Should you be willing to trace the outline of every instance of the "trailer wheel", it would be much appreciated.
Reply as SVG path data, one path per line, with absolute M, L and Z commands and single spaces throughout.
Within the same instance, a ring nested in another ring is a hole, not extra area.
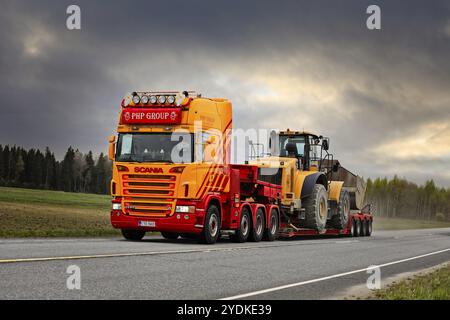
M 317 230 L 321 232 L 325 230 L 328 214 L 328 197 L 327 192 L 324 186 L 320 184 L 316 184 L 311 195 L 307 197 L 304 203 L 305 211 L 305 227 L 310 228 Z
M 250 217 L 250 213 L 247 207 L 243 207 L 241 214 L 239 227 L 235 232 L 235 234 L 231 236 L 231 238 L 234 242 L 238 242 L 241 243 L 247 241 L 250 231 L 250 221 L 251 221 Z
M 350 196 L 348 191 L 343 189 L 340 194 L 339 203 L 332 203 L 331 206 L 332 216 L 329 223 L 330 223 L 331 227 L 339 229 L 345 229 L 348 224 L 348 220 L 350 212 Z
M 204 224 L 203 230 L 201 234 L 199 239 L 201 243 L 212 244 L 216 242 L 220 233 L 220 211 L 216 205 L 210 205 L 208 208 L 205 219 Z
M 161 235 L 166 239 L 170 240 L 174 240 L 178 239 L 179 235 L 178 233 L 168 232 L 161 232 Z
M 268 241 L 273 241 L 278 237 L 279 227 L 279 223 L 277 210 L 273 209 L 272 208 L 271 213 L 269 219 L 270 227 L 266 228 L 263 236 L 263 240 Z
M 259 208 L 256 213 L 254 226 L 251 231 L 249 237 L 250 241 L 257 242 L 261 241 L 264 233 L 265 227 L 264 209 Z
M 368 235 L 368 227 L 367 220 L 362 220 L 361 223 L 361 236 L 365 236 L 364 237 Z
M 354 237 L 358 237 L 361 236 L 361 220 L 357 219 L 355 219 L 354 222 L 354 231 L 353 235 Z
M 372 232 L 372 220 L 368 220 L 367 223 L 367 236 L 371 236 Z
M 128 240 L 135 241 L 139 241 L 144 237 L 145 233 L 145 231 L 137 230 L 125 229 L 121 229 L 121 232 L 124 238 Z

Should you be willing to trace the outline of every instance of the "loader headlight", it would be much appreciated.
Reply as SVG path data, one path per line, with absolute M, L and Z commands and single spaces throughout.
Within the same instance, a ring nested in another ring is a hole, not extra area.
M 195 211 L 195 206 L 176 206 L 175 211 L 178 213 L 194 213 Z
M 112 203 L 112 210 L 122 210 L 122 207 L 121 203 Z

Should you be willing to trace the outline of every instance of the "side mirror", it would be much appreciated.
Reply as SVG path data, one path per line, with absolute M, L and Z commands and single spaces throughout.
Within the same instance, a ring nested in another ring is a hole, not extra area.
M 322 148 L 326 151 L 330 150 L 329 149 L 329 140 L 325 138 L 324 140 L 323 138 L 322 144 Z
M 112 134 L 109 138 L 109 153 L 108 151 L 109 160 L 113 161 L 115 157 L 115 136 L 113 135 Z

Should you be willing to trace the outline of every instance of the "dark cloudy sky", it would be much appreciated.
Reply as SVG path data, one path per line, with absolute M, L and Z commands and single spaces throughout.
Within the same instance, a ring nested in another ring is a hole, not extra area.
M 420 183 L 432 177 L 442 186 L 450 185 L 450 1 L 208 1 L 204 0 L 162 1 L 17 1 L 2 0 L 0 12 L 0 106 L 1 110 L 0 143 L 43 148 L 48 145 L 60 158 L 69 144 L 83 151 L 91 149 L 98 153 L 105 150 L 107 138 L 115 129 L 120 99 L 124 93 L 134 90 L 197 90 L 205 95 L 230 98 L 234 105 L 234 126 L 241 128 L 294 128 L 311 130 L 331 137 L 331 149 L 346 167 L 366 177 L 399 175 Z M 372 32 L 366 28 L 366 8 L 371 4 L 380 5 L 382 12 L 382 30 Z M 82 31 L 66 30 L 66 7 L 71 4 L 79 4 L 82 15 Z

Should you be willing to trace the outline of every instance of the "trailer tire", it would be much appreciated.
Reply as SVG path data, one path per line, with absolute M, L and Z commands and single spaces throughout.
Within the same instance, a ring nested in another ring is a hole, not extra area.
M 263 240 L 268 241 L 273 241 L 278 237 L 279 229 L 279 224 L 278 213 L 276 209 L 272 209 L 270 215 L 269 219 L 270 227 L 266 228 L 263 236 Z
M 251 221 L 250 217 L 250 213 L 247 207 L 244 207 L 242 210 L 240 220 L 239 227 L 231 237 L 232 241 L 241 243 L 246 242 L 249 236 L 250 232 L 250 225 Z
M 336 228 L 341 230 L 347 228 L 350 211 L 350 196 L 347 190 L 342 189 L 340 195 L 339 200 L 339 204 L 334 202 L 330 204 L 332 213 L 331 219 L 330 219 L 329 223 L 332 228 Z
M 258 208 L 255 217 L 254 225 L 251 230 L 249 237 L 249 240 L 253 242 L 258 242 L 262 240 L 265 228 L 265 224 L 264 211 L 262 208 Z
M 174 240 L 178 239 L 179 235 L 178 233 L 168 232 L 161 232 L 162 237 L 169 240 Z
M 362 220 L 361 223 L 361 236 L 365 237 L 366 236 L 368 235 L 368 227 L 367 220 Z
M 221 225 L 220 216 L 220 212 L 219 208 L 215 205 L 211 204 L 208 208 L 206 215 L 202 232 L 199 239 L 201 243 L 210 244 L 214 244 L 217 240 L 219 236 L 220 232 Z
M 305 227 L 315 229 L 320 233 L 324 231 L 326 226 L 328 214 L 328 196 L 327 192 L 325 188 L 322 184 L 315 184 L 311 195 L 306 198 L 304 202 L 305 212 Z
M 372 225 L 372 220 L 368 220 L 367 223 L 367 236 L 371 236 L 373 228 Z
M 354 231 L 353 235 L 354 237 L 358 237 L 361 236 L 361 220 L 359 219 L 355 219 L 354 222 Z
M 145 235 L 145 231 L 128 229 L 121 229 L 121 232 L 123 236 L 126 240 L 135 241 L 140 241 Z

